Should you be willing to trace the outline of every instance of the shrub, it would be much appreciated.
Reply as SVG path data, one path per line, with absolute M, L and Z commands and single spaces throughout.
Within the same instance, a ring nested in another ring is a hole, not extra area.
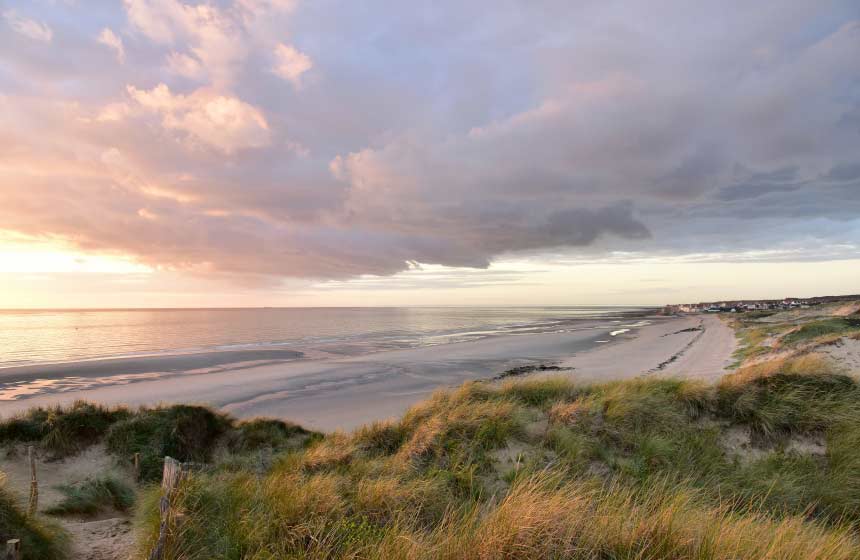
M 75 453 L 100 440 L 112 425 L 130 417 L 130 411 L 123 407 L 110 408 L 82 401 L 77 401 L 69 407 L 34 408 L 21 415 L 0 422 L 0 442 L 41 442 L 44 447 L 56 457 L 64 457 Z
M 107 433 L 105 440 L 108 450 L 121 457 L 128 458 L 135 453 L 140 453 L 141 478 L 145 480 L 157 480 L 161 476 L 163 456 L 170 456 L 180 461 L 206 462 L 210 460 L 216 441 L 227 432 L 231 425 L 231 419 L 203 406 L 175 405 L 168 407 L 148 409 L 142 408 L 134 415 L 113 425 Z
M 299 440 L 303 442 L 311 433 L 300 426 L 279 420 L 260 418 L 241 422 L 227 434 L 227 445 L 229 450 L 235 453 L 243 453 L 258 450 L 265 447 L 269 447 L 277 450 L 289 447 Z
M 120 511 L 128 511 L 134 503 L 134 490 L 125 483 L 113 476 L 104 476 L 99 478 L 89 478 L 78 484 L 63 485 L 56 487 L 64 496 L 61 502 L 46 511 L 46 513 L 56 515 L 65 515 L 74 514 L 93 515 L 100 512 L 112 509 Z

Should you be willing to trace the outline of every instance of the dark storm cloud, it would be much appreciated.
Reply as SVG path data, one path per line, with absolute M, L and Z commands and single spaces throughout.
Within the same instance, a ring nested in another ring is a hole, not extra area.
M 364 274 L 390 275 L 416 262 L 483 268 L 501 255 L 556 250 L 598 256 L 614 250 L 666 254 L 750 251 L 809 248 L 812 242 L 841 248 L 843 256 L 856 255 L 860 192 L 860 13 L 855 2 L 727 3 L 700 5 L 683 2 L 437 2 L 419 9 L 400 2 L 341 3 L 282 0 L 126 0 L 121 4 L 9 2 L 15 18 L 0 22 L 0 229 L 62 238 L 85 249 L 120 251 L 153 266 L 254 276 L 347 278 Z M 100 40 L 107 29 L 116 40 Z
M 830 181 L 846 182 L 860 179 L 860 162 L 854 163 L 841 163 L 834 166 L 821 178 Z

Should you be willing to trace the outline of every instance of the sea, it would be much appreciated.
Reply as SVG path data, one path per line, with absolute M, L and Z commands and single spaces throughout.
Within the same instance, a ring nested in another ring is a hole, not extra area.
M 282 349 L 302 351 L 324 348 L 326 352 L 353 355 L 390 349 L 400 349 L 461 342 L 495 336 L 513 336 L 593 328 L 596 320 L 600 326 L 617 327 L 616 334 L 639 325 L 636 318 L 649 308 L 575 306 L 571 307 L 407 307 L 293 308 L 181 309 L 40 310 L 0 310 L 0 368 L 114 358 L 203 353 L 216 351 Z

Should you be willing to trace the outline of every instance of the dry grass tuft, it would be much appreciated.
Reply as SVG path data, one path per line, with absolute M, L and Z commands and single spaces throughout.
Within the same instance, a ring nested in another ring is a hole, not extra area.
M 307 451 L 303 456 L 302 464 L 305 469 L 312 472 L 336 467 L 346 465 L 351 461 L 357 450 L 352 438 L 342 432 L 335 432 L 311 447 Z

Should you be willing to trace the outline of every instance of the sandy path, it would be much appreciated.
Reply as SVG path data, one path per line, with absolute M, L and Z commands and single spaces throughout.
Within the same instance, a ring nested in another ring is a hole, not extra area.
M 202 374 L 184 374 L 121 385 L 112 385 L 43 395 L 0 403 L 0 415 L 6 415 L 37 405 L 68 403 L 78 398 L 105 403 L 145 404 L 177 402 L 205 403 L 224 409 L 239 417 L 270 416 L 285 418 L 318 430 L 349 429 L 372 420 L 396 417 L 440 387 L 457 385 L 467 380 L 491 377 L 511 367 L 529 364 L 561 362 L 576 369 L 574 375 L 584 378 L 609 379 L 630 377 L 653 370 L 663 364 L 663 373 L 712 378 L 720 374 L 734 347 L 734 334 L 716 316 L 656 319 L 653 324 L 613 337 L 608 333 L 618 325 L 560 333 L 496 337 L 470 342 L 375 353 L 363 356 L 291 362 Z M 701 321 L 705 331 L 678 332 L 697 327 Z
M 860 376 L 860 340 L 844 337 L 835 343 L 816 348 L 815 352 L 822 354 L 830 359 L 847 373 L 856 376 Z
M 53 517 L 70 533 L 72 549 L 70 558 L 77 560 L 127 560 L 132 557 L 134 534 L 130 516 L 119 512 L 95 518 L 70 517 Z M 108 455 L 102 445 L 95 445 L 74 456 L 61 460 L 47 460 L 42 455 L 37 455 L 36 467 L 39 493 L 39 511 L 43 512 L 60 502 L 62 495 L 57 489 L 58 485 L 80 483 L 88 478 L 109 474 L 124 481 L 130 486 L 134 484 L 128 473 L 115 467 L 113 458 Z M 10 448 L 0 449 L 0 469 L 6 476 L 6 486 L 19 501 L 22 508 L 26 508 L 30 484 L 30 469 L 25 446 L 20 445 Z

